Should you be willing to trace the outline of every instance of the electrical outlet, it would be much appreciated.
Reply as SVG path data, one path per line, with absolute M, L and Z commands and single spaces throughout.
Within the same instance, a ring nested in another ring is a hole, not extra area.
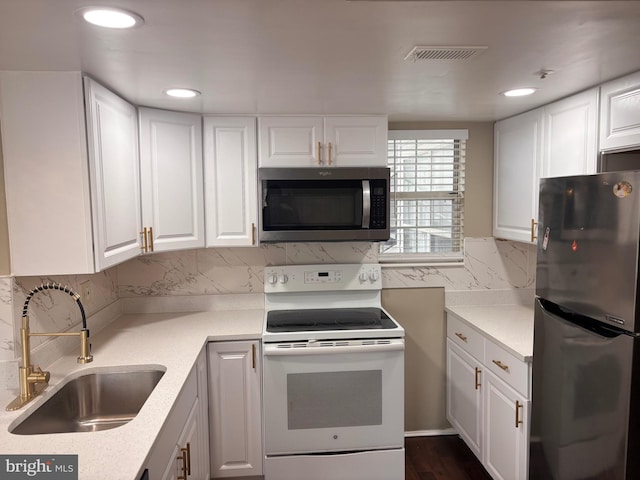
M 81 298 L 82 303 L 88 303 L 92 300 L 91 297 L 91 283 L 90 281 L 86 281 L 80 284 L 81 290 L 80 294 Z

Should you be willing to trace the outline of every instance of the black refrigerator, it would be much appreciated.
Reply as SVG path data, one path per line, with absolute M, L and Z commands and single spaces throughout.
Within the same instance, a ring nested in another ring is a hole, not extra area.
M 529 468 L 529 480 L 603 480 L 640 479 L 640 346 L 638 333 L 640 329 L 638 286 L 640 222 L 640 170 L 593 175 L 542 179 L 540 185 L 532 378 L 531 430 Z

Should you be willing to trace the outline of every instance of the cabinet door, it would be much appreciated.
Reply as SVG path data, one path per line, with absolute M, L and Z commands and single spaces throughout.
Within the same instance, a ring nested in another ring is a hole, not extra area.
M 87 114 L 87 129 L 93 217 L 94 244 L 96 269 L 101 270 L 139 255 L 141 251 L 141 216 L 138 145 L 138 125 L 137 112 L 135 107 L 89 78 L 85 78 L 85 90 Z
M 209 353 L 210 446 L 211 450 L 211 478 L 262 475 L 262 446 L 261 423 L 259 341 L 251 342 L 211 342 L 208 347 Z
M 596 173 L 597 162 L 598 88 L 589 90 L 544 107 L 544 127 L 545 131 L 541 177 L 553 177 Z
M 529 411 L 530 403 L 499 379 L 492 374 L 487 372 L 484 378 L 485 399 L 484 438 L 484 449 L 483 464 L 495 480 L 526 480 L 528 476 Z
M 23 276 L 94 273 L 91 203 L 86 140 L 82 76 L 77 72 L 29 72 L 1 71 L 0 76 L 0 111 L 10 253 L 12 275 Z
M 205 151 L 206 227 L 207 247 L 238 246 L 256 245 L 255 228 L 257 221 L 257 169 L 256 144 L 256 117 L 204 117 Z
M 640 72 L 632 74 L 606 83 L 601 86 L 600 101 L 600 150 L 610 150 L 636 148 L 640 147 Z
M 273 117 L 266 116 L 259 118 L 259 167 L 315 167 L 323 165 L 323 116 L 311 116 L 301 117 L 297 116 Z
M 205 474 L 202 469 L 202 459 L 197 446 L 198 438 L 197 433 L 200 420 L 198 399 L 197 398 L 187 418 L 185 425 L 171 454 L 170 459 L 161 477 L 162 480 L 173 480 L 190 478 L 201 480 L 206 480 Z
M 481 459 L 482 427 L 482 393 L 484 373 L 480 364 L 473 358 L 448 339 L 447 344 L 447 398 L 446 402 L 447 418 L 477 457 Z
M 493 233 L 495 237 L 525 242 L 534 242 L 532 221 L 537 218 L 539 172 L 541 160 L 543 109 L 541 108 L 496 123 L 494 133 L 494 218 Z
M 387 167 L 387 118 L 383 116 L 368 116 L 360 117 L 338 116 L 332 116 L 324 118 L 324 147 L 325 151 L 323 163 L 330 166 L 349 167 L 354 166 Z
M 142 226 L 152 229 L 152 239 L 153 251 L 160 251 L 204 247 L 204 208 L 202 152 L 202 120 L 200 115 L 196 115 L 145 108 L 140 108 L 140 146 L 142 209 Z

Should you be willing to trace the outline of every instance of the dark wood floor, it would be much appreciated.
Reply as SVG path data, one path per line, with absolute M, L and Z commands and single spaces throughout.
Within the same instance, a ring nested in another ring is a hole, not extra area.
M 492 480 L 479 461 L 464 443 L 457 435 L 446 435 L 448 436 L 415 437 L 405 438 L 405 480 Z

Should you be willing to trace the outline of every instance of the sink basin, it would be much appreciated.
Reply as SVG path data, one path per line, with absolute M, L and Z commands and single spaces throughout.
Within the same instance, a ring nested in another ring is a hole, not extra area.
M 55 433 L 101 431 L 118 427 L 130 422 L 137 414 L 165 372 L 154 368 L 153 369 L 118 372 L 100 371 L 83 375 L 69 381 L 29 416 L 10 430 L 13 434 L 26 435 Z

